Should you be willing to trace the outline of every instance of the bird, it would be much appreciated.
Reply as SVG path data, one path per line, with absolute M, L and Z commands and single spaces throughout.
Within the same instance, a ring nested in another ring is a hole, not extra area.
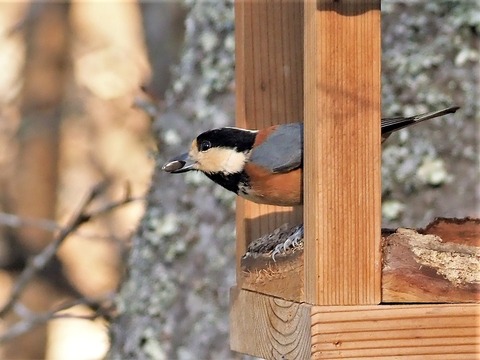
M 165 172 L 176 174 L 192 171 L 201 171 L 214 182 L 242 197 L 256 203 L 283 206 L 303 205 L 303 123 L 290 123 L 281 125 L 276 125 L 260 130 L 251 130 L 233 127 L 225 127 L 206 131 L 197 136 L 193 141 L 189 151 L 174 158 L 165 163 L 162 168 Z M 431 119 L 456 112 L 460 107 L 452 106 L 444 109 L 408 117 L 389 117 L 381 119 L 381 135 L 382 143 L 394 132 L 409 126 Z

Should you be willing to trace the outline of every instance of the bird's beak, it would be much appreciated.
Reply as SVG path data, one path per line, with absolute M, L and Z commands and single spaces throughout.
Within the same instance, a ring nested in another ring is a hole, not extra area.
M 188 153 L 185 153 L 181 155 L 170 160 L 164 165 L 163 164 L 162 170 L 163 170 L 170 173 L 180 173 L 187 172 L 193 170 L 195 170 L 194 166 L 195 162 L 190 158 Z

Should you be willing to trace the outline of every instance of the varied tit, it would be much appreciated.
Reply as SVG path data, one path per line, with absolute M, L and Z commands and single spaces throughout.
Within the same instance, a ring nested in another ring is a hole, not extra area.
M 285 206 L 299 205 L 303 203 L 303 196 L 302 192 L 303 184 L 302 174 L 303 160 L 303 123 L 292 123 L 283 125 L 275 125 L 262 130 L 250 130 L 228 127 L 206 131 L 198 136 L 193 142 L 189 152 L 172 159 L 163 166 L 163 170 L 170 173 L 181 173 L 194 170 L 200 171 L 216 183 L 244 198 L 258 203 Z M 459 107 L 450 107 L 439 111 L 431 112 L 410 117 L 399 117 L 385 118 L 381 119 L 382 143 L 393 132 L 411 125 L 447 114 L 455 112 Z

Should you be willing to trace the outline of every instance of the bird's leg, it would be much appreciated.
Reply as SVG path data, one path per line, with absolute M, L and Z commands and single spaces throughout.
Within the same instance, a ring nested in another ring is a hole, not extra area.
M 304 227 L 302 223 L 290 229 L 290 233 L 287 238 L 284 242 L 277 245 L 273 250 L 271 255 L 274 262 L 275 260 L 275 256 L 282 253 L 287 251 L 290 248 L 295 248 L 299 246 L 303 243 L 304 235 Z

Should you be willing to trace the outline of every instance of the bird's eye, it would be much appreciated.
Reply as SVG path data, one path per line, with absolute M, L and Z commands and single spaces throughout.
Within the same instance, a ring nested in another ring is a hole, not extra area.
M 210 146 L 212 146 L 210 141 L 206 140 L 202 141 L 202 142 L 200 146 L 200 151 L 204 152 L 205 151 L 206 151 L 212 147 Z

